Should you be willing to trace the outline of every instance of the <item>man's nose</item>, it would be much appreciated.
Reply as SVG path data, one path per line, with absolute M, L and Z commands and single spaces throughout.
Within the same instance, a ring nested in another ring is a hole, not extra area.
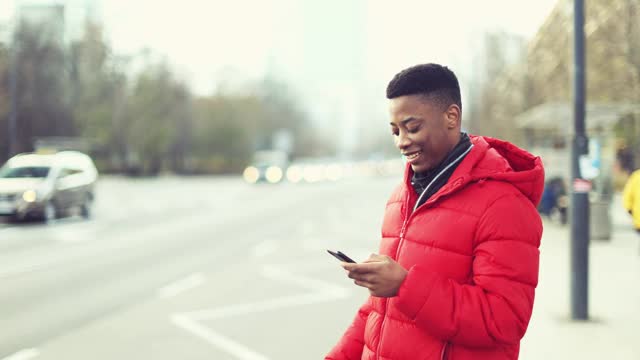
M 400 132 L 396 138 L 396 146 L 401 150 L 406 149 L 411 143 L 411 142 L 406 133 L 402 132 Z

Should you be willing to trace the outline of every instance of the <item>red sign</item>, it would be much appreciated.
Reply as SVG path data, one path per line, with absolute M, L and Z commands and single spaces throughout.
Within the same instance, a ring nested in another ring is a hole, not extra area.
M 592 185 L 591 181 L 583 179 L 577 178 L 573 180 L 573 188 L 574 192 L 579 193 L 587 193 L 591 191 L 592 189 Z

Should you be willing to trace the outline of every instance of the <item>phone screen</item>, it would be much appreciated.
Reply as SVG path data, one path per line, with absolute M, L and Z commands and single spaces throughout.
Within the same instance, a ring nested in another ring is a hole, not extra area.
M 352 263 L 356 263 L 354 260 L 340 251 L 335 252 L 330 250 L 327 250 L 327 252 L 339 260 L 345 262 Z

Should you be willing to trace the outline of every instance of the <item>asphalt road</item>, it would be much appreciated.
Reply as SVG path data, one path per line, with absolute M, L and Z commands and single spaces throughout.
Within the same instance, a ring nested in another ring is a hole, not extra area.
M 325 252 L 326 248 L 339 249 L 359 261 L 376 250 L 385 203 L 398 178 L 353 178 L 345 181 L 309 184 L 249 185 L 236 178 L 170 178 L 151 179 L 102 178 L 99 183 L 94 217 L 87 221 L 77 218 L 62 219 L 51 225 L 33 224 L 8 224 L 0 228 L 0 360 L 55 359 L 232 359 L 255 360 L 320 359 L 335 342 L 350 321 L 366 293 L 352 284 L 334 259 Z

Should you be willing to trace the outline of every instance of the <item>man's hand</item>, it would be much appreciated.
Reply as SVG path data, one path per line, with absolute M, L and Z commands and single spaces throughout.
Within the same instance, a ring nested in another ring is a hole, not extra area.
M 368 288 L 371 295 L 379 297 L 392 297 L 396 295 L 407 274 L 407 270 L 388 256 L 375 254 L 371 254 L 369 258 L 362 263 L 342 263 L 342 267 L 348 271 L 348 277 L 354 280 L 354 284 Z

